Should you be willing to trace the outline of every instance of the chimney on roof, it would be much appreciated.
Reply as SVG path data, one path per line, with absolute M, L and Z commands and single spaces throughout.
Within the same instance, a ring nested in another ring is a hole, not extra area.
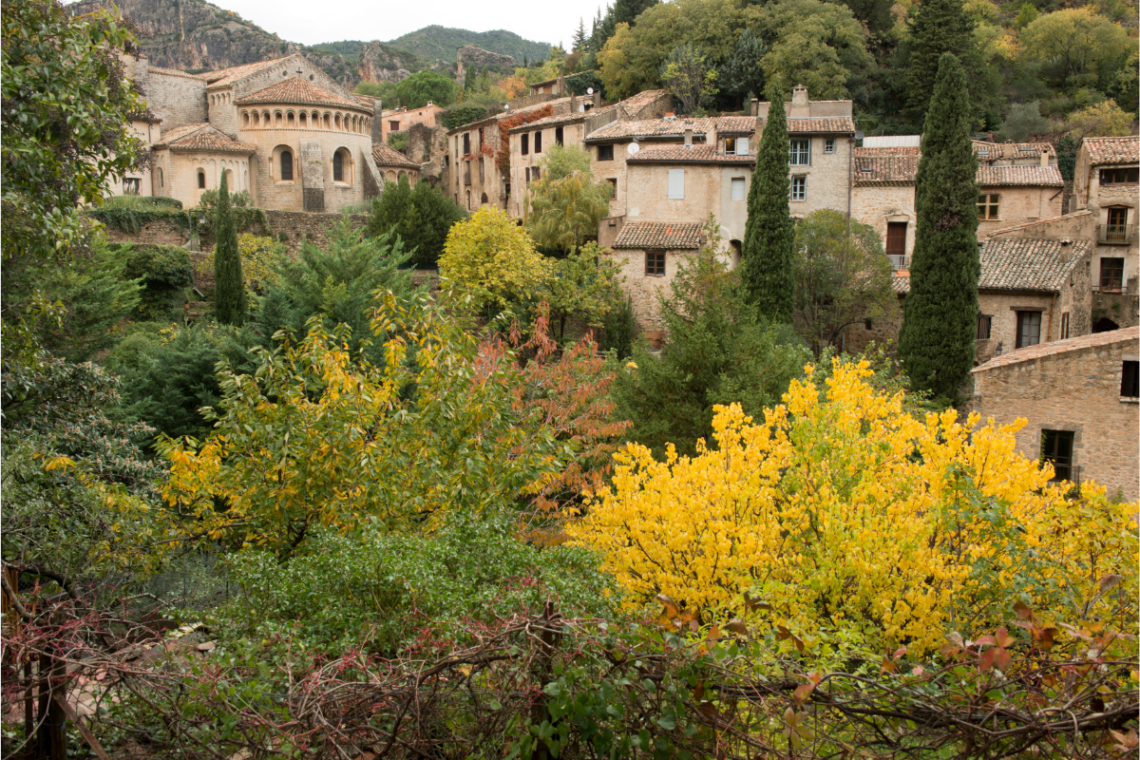
M 751 116 L 758 116 L 759 108 L 759 98 L 751 98 L 750 104 L 751 108 Z
M 810 118 L 810 104 L 808 92 L 808 88 L 802 85 L 796 85 L 793 90 L 793 94 L 792 101 L 787 113 L 788 118 Z
M 571 92 L 570 97 L 570 113 L 578 113 L 578 108 L 577 95 Z
M 687 125 L 684 130 L 684 143 L 685 147 L 692 147 L 693 143 L 693 131 L 692 127 Z
M 715 117 L 710 120 L 710 126 L 705 134 L 705 144 L 713 146 L 714 153 L 718 152 L 718 134 Z
M 593 106 L 596 108 L 600 107 L 602 103 L 602 99 L 601 90 L 595 91 L 593 95 Z
M 1049 153 L 1047 149 L 1041 149 L 1040 164 L 1043 167 L 1048 167 L 1050 164 L 1050 157 Z

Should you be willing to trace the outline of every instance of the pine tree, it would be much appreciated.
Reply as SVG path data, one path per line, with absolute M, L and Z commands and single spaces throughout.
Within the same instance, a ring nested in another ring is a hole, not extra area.
M 573 36 L 573 52 L 584 52 L 587 42 L 587 37 L 584 25 L 584 20 L 580 17 L 579 25 Z
M 226 172 L 223 172 L 219 189 L 215 222 L 216 242 L 214 258 L 215 282 L 215 314 L 219 323 L 241 326 L 244 322 L 246 314 L 246 297 L 242 272 L 242 266 L 238 248 L 237 235 L 231 211 Z
M 920 6 L 911 29 L 910 52 L 907 69 L 906 85 L 907 97 L 903 115 L 913 124 L 918 125 L 928 111 L 939 70 L 941 56 L 948 52 L 961 56 L 976 47 L 972 37 L 973 25 L 963 8 L 963 0 L 925 0 Z
M 971 144 L 969 102 L 966 77 L 959 60 L 951 53 L 943 54 L 930 109 L 926 117 L 917 181 L 917 219 L 915 245 L 910 270 L 910 291 L 905 302 L 905 317 L 899 340 L 900 360 L 914 387 L 956 401 L 959 389 L 968 377 L 974 361 L 980 266 L 977 241 L 977 210 L 976 163 Z
M 782 95 L 772 98 L 765 127 L 761 139 L 747 202 L 748 213 L 742 255 L 742 283 L 749 299 L 765 317 L 784 323 L 791 323 L 794 303 L 793 255 L 795 234 L 789 207 L 789 172 L 788 165 L 789 143 L 785 110 Z

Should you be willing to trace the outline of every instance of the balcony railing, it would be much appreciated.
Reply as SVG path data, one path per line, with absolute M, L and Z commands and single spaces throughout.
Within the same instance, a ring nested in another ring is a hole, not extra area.
M 1126 245 L 1131 243 L 1135 240 L 1137 225 L 1133 224 L 1098 224 L 1098 243 L 1109 245 Z
M 894 271 L 907 270 L 909 269 L 911 261 L 911 257 L 905 255 L 887 254 L 887 257 L 891 262 Z

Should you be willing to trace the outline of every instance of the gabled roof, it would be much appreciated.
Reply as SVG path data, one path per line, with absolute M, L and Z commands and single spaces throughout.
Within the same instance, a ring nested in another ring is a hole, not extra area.
M 1140 325 L 1107 332 L 1096 333 L 1068 339 L 1039 344 L 1034 346 L 1018 349 L 997 357 L 973 369 L 971 373 L 978 373 L 1009 365 L 1065 353 L 1135 341 L 1140 337 Z
M 148 67 L 149 74 L 157 74 L 167 76 L 171 76 L 195 79 L 206 81 L 205 75 L 201 74 L 192 74 L 178 70 L 159 67 L 153 65 Z
M 613 249 L 700 249 L 703 225 L 699 223 L 626 222 L 612 245 Z
M 978 167 L 976 177 L 979 186 L 1024 186 L 1055 187 L 1060 188 L 1065 185 L 1059 169 L 1056 165 L 1046 166 L 984 165 Z
M 185 125 L 169 130 L 162 135 L 160 142 L 154 145 L 155 149 L 168 149 L 176 153 L 234 153 L 250 155 L 256 152 L 256 146 L 235 141 L 207 123 Z
M 378 167 L 398 167 L 398 168 L 419 170 L 420 165 L 415 163 L 402 153 L 386 145 L 378 144 L 373 144 L 372 155 Z
M 853 119 L 849 117 L 831 117 L 827 118 L 787 118 L 789 134 L 827 134 L 831 133 L 848 134 L 853 134 L 856 130 Z
M 981 272 L 978 287 L 980 291 L 1035 292 L 1058 293 L 1091 246 L 1088 241 L 1074 241 L 1067 243 L 1054 239 L 989 239 L 980 250 Z M 892 283 L 896 293 L 908 293 L 910 289 L 910 274 L 896 274 Z
M 564 114 L 554 115 L 513 128 L 510 132 L 515 133 L 548 126 L 554 126 L 581 121 L 622 108 L 637 110 L 644 107 L 665 93 L 665 90 L 648 90 L 620 102 L 583 111 Z M 581 100 L 582 105 L 585 105 L 585 101 Z
M 888 156 L 921 156 L 921 148 L 918 146 L 891 146 L 877 147 L 868 146 L 855 148 L 855 156 L 873 157 Z
M 1088 209 L 1082 209 L 1071 213 L 1024 223 L 994 230 L 987 233 L 988 237 L 993 237 L 1013 231 L 1031 228 L 1037 226 L 1049 225 L 1066 218 L 1071 219 L 1084 216 L 1086 217 L 1093 216 L 1093 212 Z
M 973 140 L 973 146 L 974 152 L 980 160 L 985 161 L 1027 159 L 1035 159 L 1039 160 L 1042 153 L 1055 154 L 1053 146 L 1048 143 L 1020 143 L 1012 142 L 998 143 L 989 141 Z
M 722 134 L 733 135 L 749 135 L 754 133 L 756 121 L 754 117 L 730 116 L 732 117 L 720 117 L 716 119 L 716 124 L 718 132 Z
M 1124 137 L 1108 137 L 1088 138 L 1084 139 L 1084 146 L 1088 151 L 1091 165 L 1112 165 L 1140 163 L 1140 136 L 1133 135 Z
M 308 80 L 298 77 L 289 77 L 268 87 L 234 101 L 235 105 L 286 104 L 329 106 L 354 109 L 371 112 L 371 108 L 364 106 L 360 101 L 342 96 L 319 86 Z
M 716 146 L 709 144 L 697 144 L 686 146 L 682 144 L 667 144 L 647 147 L 628 157 L 627 163 L 689 163 L 712 164 L 742 164 L 750 167 L 756 160 L 755 156 L 748 155 L 738 156 L 728 156 L 716 153 Z
M 230 85 L 239 79 L 262 70 L 268 67 L 278 65 L 294 56 L 290 55 L 280 58 L 242 65 L 204 73 L 196 76 L 206 80 L 210 87 Z
M 914 184 L 920 157 L 917 153 L 900 155 L 895 153 L 889 153 L 878 155 L 861 155 L 858 148 L 855 158 L 854 186 L 885 186 Z M 889 148 L 882 150 L 893 151 L 899 149 Z
M 601 142 L 605 141 L 648 138 L 681 137 L 688 128 L 696 134 L 705 134 L 715 126 L 717 119 L 707 118 L 691 118 L 675 117 L 641 120 L 617 121 L 596 130 L 586 137 L 586 142 Z

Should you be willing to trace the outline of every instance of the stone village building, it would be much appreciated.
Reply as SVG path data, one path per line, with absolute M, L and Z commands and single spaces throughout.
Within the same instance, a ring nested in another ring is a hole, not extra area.
M 373 123 L 379 103 L 354 97 L 299 53 L 286 57 L 196 75 L 150 66 L 146 58 L 126 57 L 127 73 L 144 94 L 149 112 L 131 123 L 137 134 L 145 123 L 147 144 L 153 158 L 149 174 L 123 177 L 123 192 L 175 198 L 188 207 L 196 205 L 203 192 L 218 188 L 224 171 L 231 192 L 249 191 L 257 207 L 297 211 L 337 211 L 380 193 L 383 180 L 373 156 Z
M 1105 487 L 1110 498 L 1119 492 L 1128 502 L 1138 499 L 1138 465 L 1137 442 L 1140 438 L 1138 363 L 1140 356 L 1140 327 L 1133 327 L 1045 343 L 997 357 L 973 369 L 974 395 L 970 408 L 1000 424 L 1009 424 L 1021 417 L 1029 422 L 1016 434 L 1017 450 L 1027 457 L 1052 461 L 1057 479 L 1079 483 L 1090 479 Z

